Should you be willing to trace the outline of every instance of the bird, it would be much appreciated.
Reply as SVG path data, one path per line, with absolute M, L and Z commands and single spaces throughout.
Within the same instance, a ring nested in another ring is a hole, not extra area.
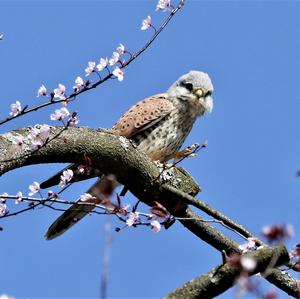
M 163 163 L 175 157 L 191 130 L 197 118 L 211 112 L 213 108 L 213 84 L 208 74 L 204 72 L 192 70 L 178 78 L 169 88 L 165 93 L 156 94 L 138 102 L 129 109 L 116 123 L 111 130 L 113 134 L 130 139 L 137 147 L 137 149 L 143 152 L 153 161 L 158 161 Z M 77 204 L 75 203 L 53 222 L 44 236 L 48 241 L 59 236 L 92 211 L 96 207 L 90 204 Z M 98 181 L 86 192 L 94 197 L 88 203 L 99 204 L 116 187 L 117 183 L 111 176 L 103 175 L 99 176 Z M 63 171 L 61 171 L 41 184 L 41 188 L 48 188 L 59 183 Z M 93 177 L 97 175 L 97 170 L 92 170 L 82 177 L 78 174 L 73 176 L 73 181 L 76 181 Z M 79 164 L 71 164 L 63 170 L 73 169 L 75 174 Z

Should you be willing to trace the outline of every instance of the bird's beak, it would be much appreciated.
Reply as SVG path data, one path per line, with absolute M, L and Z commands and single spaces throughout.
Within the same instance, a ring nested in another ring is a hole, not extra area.
M 193 93 L 199 97 L 199 98 L 204 97 L 207 91 L 203 88 L 201 87 L 196 87 L 198 88 L 194 88 Z

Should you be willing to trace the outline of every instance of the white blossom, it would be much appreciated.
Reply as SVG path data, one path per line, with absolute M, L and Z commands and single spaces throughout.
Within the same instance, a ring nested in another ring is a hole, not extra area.
M 113 73 L 113 75 L 117 77 L 118 81 L 123 81 L 124 77 L 124 73 L 119 67 L 115 67 L 115 68 L 112 73 Z
M 80 90 L 80 89 L 84 84 L 84 83 L 83 79 L 79 76 L 77 76 L 77 78 L 75 80 L 75 86 L 73 86 L 73 89 L 76 91 Z
M 161 10 L 167 11 L 170 7 L 170 0 L 159 0 L 156 7 L 156 11 Z
M 1 194 L 0 197 L 0 203 L 3 202 L 7 201 L 6 200 L 5 196 L 6 197 L 9 195 L 7 194 L 9 193 L 5 192 Z
M 103 69 L 107 67 L 108 63 L 108 59 L 107 57 L 105 58 L 100 58 L 99 64 L 97 65 L 97 69 L 98 71 L 102 71 Z
M 240 263 L 244 271 L 250 272 L 254 270 L 257 264 L 256 260 L 254 258 L 246 256 L 242 256 L 240 260 Z
M 51 130 L 50 126 L 46 124 L 44 124 L 40 126 L 38 136 L 41 138 L 47 139 L 50 136 Z
M 38 126 L 34 125 L 36 126 L 32 127 L 28 135 L 28 138 L 31 139 L 37 137 L 38 137 L 38 136 L 40 132 Z
M 86 74 L 86 76 L 90 75 L 91 73 L 96 71 L 96 62 L 92 61 L 90 61 L 89 60 L 88 65 L 85 70 Z
M 124 54 L 125 50 L 125 49 L 124 45 L 120 43 L 116 50 L 117 50 L 117 51 L 120 55 Z
M 252 237 L 249 237 L 247 242 L 243 244 L 239 245 L 239 250 L 240 248 L 243 252 L 256 250 L 257 248 L 256 243 L 256 239 Z
M 142 30 L 146 30 L 152 25 L 152 21 L 151 16 L 147 16 L 147 18 L 142 21 L 141 31 Z
M 139 220 L 139 216 L 138 214 L 134 212 L 130 212 L 129 215 L 128 220 L 127 218 L 126 223 L 128 226 L 132 226 Z
M 160 231 L 161 229 L 161 224 L 156 220 L 155 220 L 150 223 L 151 225 L 151 229 L 156 233 Z
M 56 111 L 50 115 L 50 119 L 53 120 L 62 120 L 66 117 L 70 115 L 70 114 L 67 108 L 63 107 L 59 109 L 54 110 Z
M 58 84 L 58 88 L 57 88 L 53 90 L 54 96 L 54 98 L 58 98 L 62 100 L 65 99 L 65 95 L 66 87 L 62 84 Z
M 4 216 L 8 211 L 7 210 L 7 205 L 3 203 L 0 203 L 0 217 Z
M 79 200 L 82 201 L 88 201 L 94 198 L 90 193 L 84 193 L 82 196 L 81 194 Z
M 44 125 L 35 125 L 31 130 L 28 135 L 28 138 L 30 141 L 32 149 L 37 149 L 44 145 L 44 144 L 50 135 L 51 131 L 51 127 L 46 124 L 42 124 Z
M 32 191 L 27 194 L 30 196 L 31 196 L 40 191 L 40 186 L 38 182 L 33 182 L 33 184 L 31 185 L 29 185 L 29 190 Z
M 113 54 L 111 58 L 109 60 L 109 65 L 113 66 L 114 65 L 119 61 L 120 55 L 118 52 L 113 52 Z
M 43 85 L 41 85 L 38 90 L 37 97 L 40 97 L 48 95 L 47 94 L 47 90 L 45 86 Z
M 21 191 L 20 191 L 16 194 L 17 198 L 15 201 L 15 204 L 18 204 L 22 202 L 22 199 L 23 195 Z
M 74 174 L 72 170 L 70 169 L 66 169 L 68 170 L 63 171 L 63 173 L 60 177 L 60 179 L 59 186 L 63 188 L 64 187 L 66 186 L 68 182 L 70 182 L 73 177 Z
M 23 141 L 24 141 L 24 137 L 23 136 L 18 134 L 19 135 L 13 135 L 12 138 L 12 144 L 17 145 L 22 145 Z
M 84 174 L 86 171 L 86 167 L 82 165 L 80 165 L 77 167 L 77 171 L 81 174 Z
M 21 107 L 21 103 L 19 101 L 15 101 L 17 102 L 11 104 L 10 106 L 11 112 L 9 114 L 14 117 L 21 113 L 22 108 Z
M 68 121 L 68 126 L 73 126 L 77 125 L 79 121 L 77 117 L 75 116 L 71 116 Z
M 31 141 L 31 148 L 34 150 L 40 149 L 44 144 L 44 141 L 39 138 L 32 138 Z

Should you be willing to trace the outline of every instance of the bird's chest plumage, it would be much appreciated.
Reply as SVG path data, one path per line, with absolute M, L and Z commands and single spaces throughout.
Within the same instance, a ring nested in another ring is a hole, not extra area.
M 170 114 L 161 120 L 156 124 L 148 129 L 141 132 L 132 138 L 137 144 L 139 149 L 144 152 L 153 160 L 167 161 L 173 157 L 177 153 L 179 149 L 182 145 L 186 137 L 190 131 L 195 120 L 196 116 L 189 112 L 184 110 L 174 109 Z

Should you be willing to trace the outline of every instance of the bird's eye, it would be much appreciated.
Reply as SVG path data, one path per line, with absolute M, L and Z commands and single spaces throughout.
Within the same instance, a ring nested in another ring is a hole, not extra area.
M 210 90 L 206 92 L 205 96 L 211 96 L 212 94 L 212 90 L 211 92 Z
M 193 89 L 193 84 L 191 83 L 184 83 L 184 86 L 187 90 L 192 91 Z

